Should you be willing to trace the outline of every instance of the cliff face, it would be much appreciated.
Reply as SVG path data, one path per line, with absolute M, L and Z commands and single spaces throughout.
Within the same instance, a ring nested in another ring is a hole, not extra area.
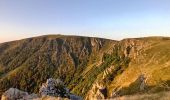
M 55 78 L 60 78 L 68 88 L 72 92 L 86 99 L 97 99 L 110 98 L 125 95 L 129 95 L 141 92 L 140 89 L 142 83 L 145 86 L 142 92 L 144 93 L 147 91 L 151 92 L 162 91 L 164 87 L 163 88 L 159 87 L 160 84 L 165 83 L 169 85 L 170 75 L 168 74 L 170 70 L 170 57 L 170 53 L 170 38 L 162 37 L 153 37 L 143 38 L 129 39 L 125 39 L 121 41 L 116 41 L 98 38 L 83 37 L 71 36 L 52 35 L 48 36 L 44 36 L 32 38 L 0 44 L 0 94 L 7 90 L 11 87 L 17 88 L 25 91 L 37 93 L 40 85 L 44 82 L 50 77 Z M 146 79 L 143 81 L 137 81 L 141 75 Z

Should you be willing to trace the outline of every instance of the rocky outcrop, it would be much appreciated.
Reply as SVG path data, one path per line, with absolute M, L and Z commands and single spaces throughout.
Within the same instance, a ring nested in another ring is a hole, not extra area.
M 37 94 L 28 94 L 28 93 L 15 88 L 11 88 L 8 90 L 2 95 L 1 100 L 19 100 L 17 99 L 22 100 L 31 100 L 39 97 L 38 96 Z
M 67 100 L 81 100 L 82 98 L 73 94 L 71 94 L 67 88 L 66 88 L 61 80 L 57 79 L 56 80 L 51 78 L 46 80 L 48 81 L 42 85 L 39 91 L 39 92 L 38 96 L 37 94 L 28 94 L 28 93 L 15 88 L 11 88 L 4 93 L 1 98 L 1 100 L 19 100 L 17 99 L 22 100 L 43 100 L 41 99 L 46 100 L 64 100 L 62 99 Z
M 57 79 L 56 80 L 51 78 L 49 79 L 47 79 L 46 83 L 42 84 L 41 89 L 40 87 L 39 94 L 42 96 L 47 96 L 47 95 L 51 96 L 64 97 L 69 98 L 70 92 L 69 94 L 69 90 L 65 87 L 63 82 L 61 80 Z
M 106 88 L 97 82 L 94 84 L 93 84 L 92 88 L 87 94 L 86 98 L 84 99 L 89 100 L 94 100 L 101 99 L 105 99 L 105 97 L 101 91 L 99 90 L 104 90 L 102 89 Z
M 114 66 L 110 66 L 110 67 L 104 70 L 103 73 L 100 74 L 101 77 L 97 78 L 94 84 L 93 84 L 91 89 L 87 94 L 85 99 L 88 100 L 93 100 L 102 99 L 106 99 L 107 95 L 106 82 L 105 84 L 104 80 L 107 76 L 107 75 L 111 73 L 114 68 Z
M 49 96 L 56 97 L 65 98 L 73 100 L 81 100 L 82 98 L 73 94 L 71 94 L 69 90 L 65 87 L 63 82 L 59 79 L 54 79 L 50 78 L 49 80 L 48 78 L 45 84 L 44 82 L 39 91 L 39 93 L 41 97 L 45 97 Z
M 146 76 L 145 78 L 144 74 L 143 74 L 139 76 L 140 84 L 140 91 L 144 91 L 147 85 L 146 84 Z

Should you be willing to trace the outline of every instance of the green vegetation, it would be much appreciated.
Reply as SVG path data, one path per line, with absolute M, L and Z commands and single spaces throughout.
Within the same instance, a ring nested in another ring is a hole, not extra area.
M 75 84 L 79 83 L 79 81 L 82 82 L 83 78 L 80 76 L 87 67 L 89 63 L 93 63 L 98 61 L 99 60 L 94 58 L 102 48 L 101 45 L 105 46 L 105 41 L 111 41 L 109 40 L 99 39 L 95 38 L 92 40 L 96 42 L 96 45 L 92 47 L 91 44 L 92 39 L 90 38 L 85 37 L 63 36 L 41 36 L 43 37 L 38 37 L 27 39 L 17 41 L 3 44 L 0 44 L 0 94 L 11 87 L 12 87 L 20 89 L 24 91 L 33 92 L 37 93 L 40 85 L 46 81 L 46 79 L 53 77 L 56 78 L 60 78 L 64 82 L 66 86 L 70 87 L 71 90 L 75 88 Z M 92 57 L 95 60 L 91 61 Z M 4 45 L 9 45 L 7 46 Z
M 137 78 L 141 73 L 145 73 L 149 79 L 147 80 L 148 86 L 152 87 L 156 87 L 160 82 L 159 80 L 161 76 L 161 80 L 169 85 L 170 75 L 169 61 L 170 57 L 170 46 L 170 38 L 152 38 L 130 39 L 119 41 L 115 41 L 103 39 L 95 38 L 80 37 L 68 36 L 57 36 L 54 35 L 50 36 L 45 36 L 32 38 L 8 43 L 0 44 L 0 94 L 11 87 L 20 89 L 24 91 L 33 92 L 37 93 L 40 85 L 50 78 L 60 78 L 69 89 L 74 93 L 80 96 L 85 97 L 88 91 L 92 89 L 92 86 L 96 80 L 101 78 L 102 73 L 113 65 L 113 69 L 102 79 L 107 89 L 111 92 L 115 89 L 119 89 L 119 87 L 122 87 L 123 94 L 137 93 L 139 84 L 133 84 Z M 158 91 L 162 91 L 158 87 Z
M 104 53 L 103 56 L 103 63 L 101 65 L 97 66 L 93 66 L 93 68 L 87 73 L 86 74 L 83 78 L 83 76 L 81 76 L 76 80 L 74 79 L 72 83 L 69 84 L 75 84 L 75 89 L 74 87 L 73 92 L 83 97 L 85 96 L 87 92 L 91 89 L 92 85 L 96 79 L 98 75 L 104 71 L 104 70 L 112 65 L 115 66 L 115 67 L 112 73 L 107 75 L 109 76 L 105 78 L 107 79 L 104 79 L 106 84 L 111 82 L 114 78 L 117 75 L 122 73 L 128 65 L 130 61 L 130 58 L 129 57 L 125 57 L 122 53 L 123 56 L 118 55 L 123 52 L 118 50 L 122 47 L 118 45 L 116 45 L 113 49 L 112 53 L 110 54 Z

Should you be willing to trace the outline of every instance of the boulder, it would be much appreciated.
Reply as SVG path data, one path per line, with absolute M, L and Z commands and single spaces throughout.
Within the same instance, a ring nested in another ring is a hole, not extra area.
M 11 88 L 4 93 L 3 94 L 1 98 L 1 100 L 82 100 L 82 98 L 73 94 L 71 94 L 69 90 L 65 87 L 64 83 L 59 79 L 55 79 L 49 78 L 51 79 L 47 79 L 46 83 L 43 83 L 39 90 L 39 97 L 38 95 L 33 93 L 34 94 L 28 94 L 28 93 L 15 88 Z
M 19 100 L 17 99 L 22 100 L 33 100 L 31 99 L 39 97 L 35 94 L 31 94 L 29 95 L 28 93 L 15 88 L 11 88 L 9 89 L 4 93 L 3 94 L 1 98 L 1 100 Z

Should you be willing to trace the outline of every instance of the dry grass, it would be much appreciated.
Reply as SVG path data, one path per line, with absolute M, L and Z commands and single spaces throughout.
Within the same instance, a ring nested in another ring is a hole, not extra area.
M 112 99 L 110 100 L 170 100 L 170 92 L 159 92 L 161 93 L 147 94 L 140 94 L 132 95 L 124 96 Z
M 162 40 L 162 38 L 156 38 L 158 39 L 152 38 L 154 39 L 148 38 L 150 39 L 146 38 L 145 41 L 149 41 L 149 45 L 142 50 L 141 52 L 137 57 L 137 59 L 133 59 L 129 65 L 129 66 L 121 75 L 116 77 L 113 81 L 111 85 L 109 87 L 109 94 L 110 96 L 113 90 L 116 89 L 120 87 L 127 87 L 136 80 L 139 75 L 144 74 L 147 79 L 147 85 L 152 86 L 157 86 L 162 81 L 166 82 L 166 81 L 170 80 L 170 44 L 170 40 Z M 158 90 L 157 92 L 159 92 Z

